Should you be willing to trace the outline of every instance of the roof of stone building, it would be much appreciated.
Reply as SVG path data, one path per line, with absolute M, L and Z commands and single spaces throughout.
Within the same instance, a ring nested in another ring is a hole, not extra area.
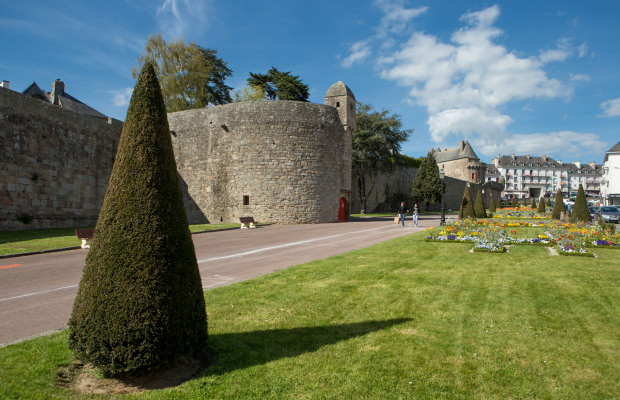
M 499 159 L 498 166 L 503 167 L 512 167 L 516 166 L 523 167 L 542 167 L 561 168 L 566 167 L 566 165 L 549 157 L 545 155 L 539 157 L 535 156 L 533 157 L 529 155 L 521 156 L 516 156 L 514 154 L 510 155 L 499 156 L 498 159 Z
M 342 81 L 338 81 L 338 82 L 334 84 L 330 87 L 326 93 L 325 97 L 352 96 L 355 100 L 355 97 L 352 92 Z
M 93 108 L 85 104 L 67 93 L 63 89 L 62 93 L 58 93 L 58 102 L 60 107 L 74 112 L 79 114 L 93 116 L 102 118 L 106 118 L 108 117 Z M 53 104 L 52 92 L 46 92 L 39 87 L 35 81 L 21 93 Z
M 433 154 L 437 163 L 451 161 L 466 158 L 475 160 L 479 161 L 478 157 L 471 146 L 467 140 L 463 141 L 460 141 L 459 147 L 452 149 L 447 149 L 441 152 L 440 149 L 432 149 Z

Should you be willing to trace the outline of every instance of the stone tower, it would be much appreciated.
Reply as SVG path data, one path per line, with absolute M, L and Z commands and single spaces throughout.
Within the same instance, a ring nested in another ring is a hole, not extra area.
M 338 111 L 341 122 L 347 132 L 351 132 L 355 130 L 356 124 L 355 116 L 356 114 L 356 100 L 351 90 L 341 81 L 339 81 L 331 86 L 326 93 L 324 100 L 325 104 L 335 107 Z

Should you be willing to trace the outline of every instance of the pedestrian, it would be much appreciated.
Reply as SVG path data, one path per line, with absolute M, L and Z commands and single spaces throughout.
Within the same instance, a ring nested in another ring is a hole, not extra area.
M 398 210 L 399 218 L 400 216 L 400 221 L 402 225 L 403 228 L 404 226 L 404 225 L 406 214 L 408 211 L 406 207 L 404 202 L 401 202 L 401 204 Z
M 419 209 L 417 202 L 414 206 L 413 211 L 413 221 L 416 228 L 418 226 L 419 210 Z

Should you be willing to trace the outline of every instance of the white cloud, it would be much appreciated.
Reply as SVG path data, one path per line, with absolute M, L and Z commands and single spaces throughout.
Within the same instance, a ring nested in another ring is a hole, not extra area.
M 589 75 L 583 74 L 578 74 L 570 73 L 570 80 L 576 82 L 580 81 L 585 82 L 589 82 L 591 78 Z
M 571 131 L 557 131 L 559 132 L 524 134 L 514 134 L 508 135 L 499 143 L 487 142 L 483 140 L 472 140 L 472 145 L 483 154 L 491 156 L 499 154 L 552 154 L 557 153 L 558 149 L 562 149 L 563 155 L 573 156 L 580 158 L 587 154 L 600 155 L 608 148 L 608 144 L 600 140 L 597 135 L 590 133 L 583 133 Z
M 431 138 L 437 143 L 441 143 L 451 134 L 458 134 L 463 137 L 470 137 L 477 136 L 483 138 L 485 142 L 492 143 L 497 142 L 499 138 L 503 135 L 507 126 L 513 121 L 510 117 L 499 113 L 493 110 L 484 110 L 476 108 L 455 108 L 445 110 L 431 115 L 427 121 L 430 128 Z
M 604 102 L 600 105 L 603 111 L 601 115 L 603 117 L 613 117 L 620 116 L 620 98 L 615 98 L 617 99 L 608 100 Z
M 346 68 L 350 67 L 357 62 L 360 62 L 367 58 L 371 55 L 371 49 L 367 41 L 362 41 L 356 43 L 352 45 L 350 51 L 350 55 L 342 61 L 341 65 Z
M 160 27 L 166 38 L 178 38 L 182 37 L 187 33 L 198 32 L 203 30 L 208 26 L 207 11 L 212 0 L 164 0 L 163 4 L 157 8 L 156 16 Z
M 588 47 L 587 43 L 583 42 L 578 48 L 578 57 L 580 58 L 584 58 L 588 53 Z
M 133 88 L 126 88 L 124 89 L 112 91 L 111 92 L 113 96 L 113 102 L 114 106 L 121 107 L 127 106 L 128 105 L 131 98 L 133 92 Z

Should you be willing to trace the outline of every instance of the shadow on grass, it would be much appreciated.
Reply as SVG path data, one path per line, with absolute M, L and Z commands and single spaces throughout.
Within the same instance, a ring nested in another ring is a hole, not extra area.
M 315 351 L 324 346 L 361 336 L 413 320 L 410 318 L 400 318 L 378 321 L 372 321 L 326 326 L 267 330 L 237 333 L 209 335 L 209 347 L 213 360 L 211 365 L 197 376 L 207 376 L 224 374 L 235 370 L 263 364 L 279 359 L 298 356 L 302 354 Z

